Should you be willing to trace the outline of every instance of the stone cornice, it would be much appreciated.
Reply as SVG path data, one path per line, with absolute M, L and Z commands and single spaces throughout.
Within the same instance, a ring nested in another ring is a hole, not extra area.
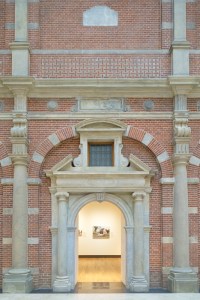
M 151 78 L 147 79 L 143 78 L 139 79 L 110 79 L 106 78 L 100 79 L 90 79 L 86 78 L 82 79 L 38 79 L 30 77 L 0 77 L 0 97 L 13 97 L 13 91 L 20 89 L 28 89 L 27 94 L 28 98 L 53 98 L 51 97 L 62 98 L 83 96 L 90 97 L 140 97 L 138 98 L 147 97 L 153 97 L 168 98 L 178 94 L 183 94 L 191 97 L 189 98 L 199 97 L 200 91 L 200 76 L 170 76 L 167 78 Z

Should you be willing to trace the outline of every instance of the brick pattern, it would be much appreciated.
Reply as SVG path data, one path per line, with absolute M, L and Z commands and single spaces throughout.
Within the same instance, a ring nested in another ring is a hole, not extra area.
M 61 55 L 57 56 L 53 55 L 44 56 L 40 55 L 31 55 L 31 75 L 36 77 L 53 78 L 129 78 L 158 78 L 170 75 L 170 56 L 166 55 L 156 55 L 152 56 L 132 55 L 94 55 Z
M 198 54 L 191 54 L 190 57 L 190 74 L 193 75 L 199 75 L 200 73 L 200 55 Z
M 142 0 L 136 3 L 131 1 L 127 2 L 126 0 L 119 1 L 101 0 L 97 2 L 90 0 L 72 2 L 60 1 L 55 2 L 51 0 L 42 0 L 40 3 L 40 30 L 41 48 L 44 49 L 98 49 L 141 49 L 145 48 L 150 49 L 155 49 L 160 48 L 160 5 L 159 1 L 149 0 L 151 1 Z M 118 12 L 119 20 L 119 25 L 116 27 L 83 27 L 83 12 L 88 9 L 97 5 L 105 5 Z
M 161 15 L 162 23 L 164 22 L 171 23 L 173 18 L 172 15 L 172 1 L 166 2 L 162 1 L 161 4 Z M 171 45 L 173 38 L 173 29 L 170 29 L 162 28 L 161 43 L 161 47 L 164 49 L 169 49 Z M 162 27 L 162 24 L 161 25 Z

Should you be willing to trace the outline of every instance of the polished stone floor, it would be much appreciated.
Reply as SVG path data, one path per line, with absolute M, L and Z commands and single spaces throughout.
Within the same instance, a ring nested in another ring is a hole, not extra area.
M 158 293 L 136 294 L 128 294 L 123 293 L 119 294 L 1 294 L 0 297 L 1 300 L 95 300 L 149 300 L 200 300 L 200 294 L 177 294 L 161 293 L 163 294 Z

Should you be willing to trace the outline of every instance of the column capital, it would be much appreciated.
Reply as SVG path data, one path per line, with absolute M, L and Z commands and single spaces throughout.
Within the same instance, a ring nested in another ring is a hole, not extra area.
M 28 164 L 28 155 L 10 155 L 10 157 L 15 167 L 15 165 L 23 165 L 27 166 Z
M 187 165 L 191 156 L 191 154 L 174 154 L 173 157 L 173 161 L 174 165 L 183 164 Z
M 146 193 L 142 191 L 137 191 L 133 193 L 132 192 L 132 196 L 135 202 L 136 201 L 143 201 L 144 197 L 145 199 Z
M 69 193 L 65 192 L 58 192 L 55 194 L 55 198 L 56 197 L 58 201 L 67 201 L 69 197 Z

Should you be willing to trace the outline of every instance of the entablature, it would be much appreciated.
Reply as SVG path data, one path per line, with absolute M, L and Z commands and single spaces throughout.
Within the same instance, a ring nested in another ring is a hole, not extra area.
M 72 97 L 85 97 L 83 96 L 92 97 L 116 97 L 136 97 L 140 98 L 147 97 L 154 97 L 167 98 L 172 97 L 178 93 L 187 95 L 191 98 L 199 97 L 200 89 L 200 76 L 170 76 L 167 78 L 153 78 L 145 79 L 147 78 L 135 79 L 111 79 L 107 78 L 97 79 L 86 78 L 82 79 L 41 79 L 30 77 L 8 77 L 0 77 L 0 97 L 13 97 L 13 92 L 20 88 L 27 88 L 27 96 L 30 98 L 42 98 L 40 97 L 48 98 L 57 97 L 61 98 Z

